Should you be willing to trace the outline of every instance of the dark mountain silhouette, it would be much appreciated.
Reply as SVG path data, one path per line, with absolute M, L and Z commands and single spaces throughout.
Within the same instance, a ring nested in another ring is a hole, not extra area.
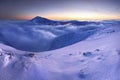
M 79 21 L 75 20 L 67 21 L 58 21 L 52 20 L 45 18 L 37 16 L 31 20 L 34 24 L 38 24 L 47 25 L 63 25 L 67 24 L 76 25 L 83 25 L 94 24 L 98 24 L 98 22 L 94 22 L 84 21 Z
M 45 18 L 37 16 L 31 20 L 33 23 L 38 24 L 51 25 L 58 25 L 59 23 L 60 22 L 56 21 Z

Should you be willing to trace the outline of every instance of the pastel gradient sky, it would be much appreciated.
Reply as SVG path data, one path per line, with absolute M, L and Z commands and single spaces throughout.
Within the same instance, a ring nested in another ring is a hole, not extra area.
M 120 0 L 0 0 L 0 18 L 5 19 L 30 19 L 36 16 L 40 16 L 52 19 L 59 20 L 97 20 L 114 19 L 120 19 Z

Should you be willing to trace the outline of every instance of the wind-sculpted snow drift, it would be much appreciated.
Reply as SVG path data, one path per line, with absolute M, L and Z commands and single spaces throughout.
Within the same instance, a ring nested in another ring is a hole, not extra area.
M 1 21 L 0 26 L 0 76 L 0 80 L 120 80 L 120 44 L 119 45 L 120 37 L 120 21 L 107 21 L 91 22 L 87 22 L 90 24 L 73 25 L 75 24 L 67 23 L 70 21 L 67 21 L 61 24 L 61 22 L 55 21 L 57 24 L 52 25 L 50 20 L 50 25 L 48 18 L 46 22 L 47 22 L 41 24 L 41 16 L 38 21 L 34 20 L 33 22 L 33 19 L 29 21 Z M 45 51 L 43 52 L 33 52 L 35 51 Z

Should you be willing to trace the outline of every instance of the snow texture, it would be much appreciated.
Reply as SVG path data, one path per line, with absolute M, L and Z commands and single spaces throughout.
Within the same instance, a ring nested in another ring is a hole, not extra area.
M 0 80 L 120 80 L 120 45 L 119 40 L 120 42 L 120 21 L 110 20 L 111 21 L 87 22 L 90 24 L 82 23 L 79 20 L 80 23 L 74 23 L 77 25 L 73 25 L 73 23 L 68 24 L 69 21 L 64 22 L 64 24 L 56 20 L 54 25 L 52 22 L 51 24 L 45 23 L 40 24 L 39 19 L 41 22 L 41 17 L 37 17 L 29 21 L 0 21 Z M 43 18 L 45 22 L 49 22 L 47 18 L 47 21 Z M 38 19 L 37 24 L 36 22 L 36 18 Z M 57 23 L 59 22 L 59 24 L 55 24 Z

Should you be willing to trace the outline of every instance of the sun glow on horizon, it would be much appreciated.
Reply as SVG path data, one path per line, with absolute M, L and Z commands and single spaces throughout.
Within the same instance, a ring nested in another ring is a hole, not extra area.
M 49 19 L 58 20 L 104 20 L 117 19 L 117 20 L 120 19 L 120 15 L 109 15 L 111 14 L 107 15 L 108 14 L 94 13 L 87 12 L 85 13 L 73 13 L 69 14 L 71 13 L 67 14 L 68 13 L 64 14 L 58 14 L 48 15 L 44 15 L 41 17 L 44 17 Z M 18 17 L 18 19 L 31 19 L 35 17 L 35 16 L 31 15 L 30 16 Z M 40 15 L 36 15 L 38 16 L 42 16 Z
M 108 14 L 97 13 L 89 12 L 85 12 L 81 13 L 66 13 L 62 14 L 64 13 L 56 14 L 42 15 L 43 16 L 39 15 L 35 15 L 38 16 L 45 17 L 46 18 L 56 20 L 107 20 L 114 19 L 119 20 L 120 19 L 120 15 L 114 15 L 110 14 L 112 15 Z M 16 18 L 18 19 L 31 19 L 35 17 L 34 15 L 29 15 L 27 16 L 22 16 Z
M 48 15 L 47 18 L 58 20 L 106 20 L 109 19 L 107 20 L 112 19 L 120 19 L 120 15 L 112 15 L 108 14 L 110 15 L 98 13 L 87 12 L 85 13 L 78 13 L 64 14 L 52 15 Z

